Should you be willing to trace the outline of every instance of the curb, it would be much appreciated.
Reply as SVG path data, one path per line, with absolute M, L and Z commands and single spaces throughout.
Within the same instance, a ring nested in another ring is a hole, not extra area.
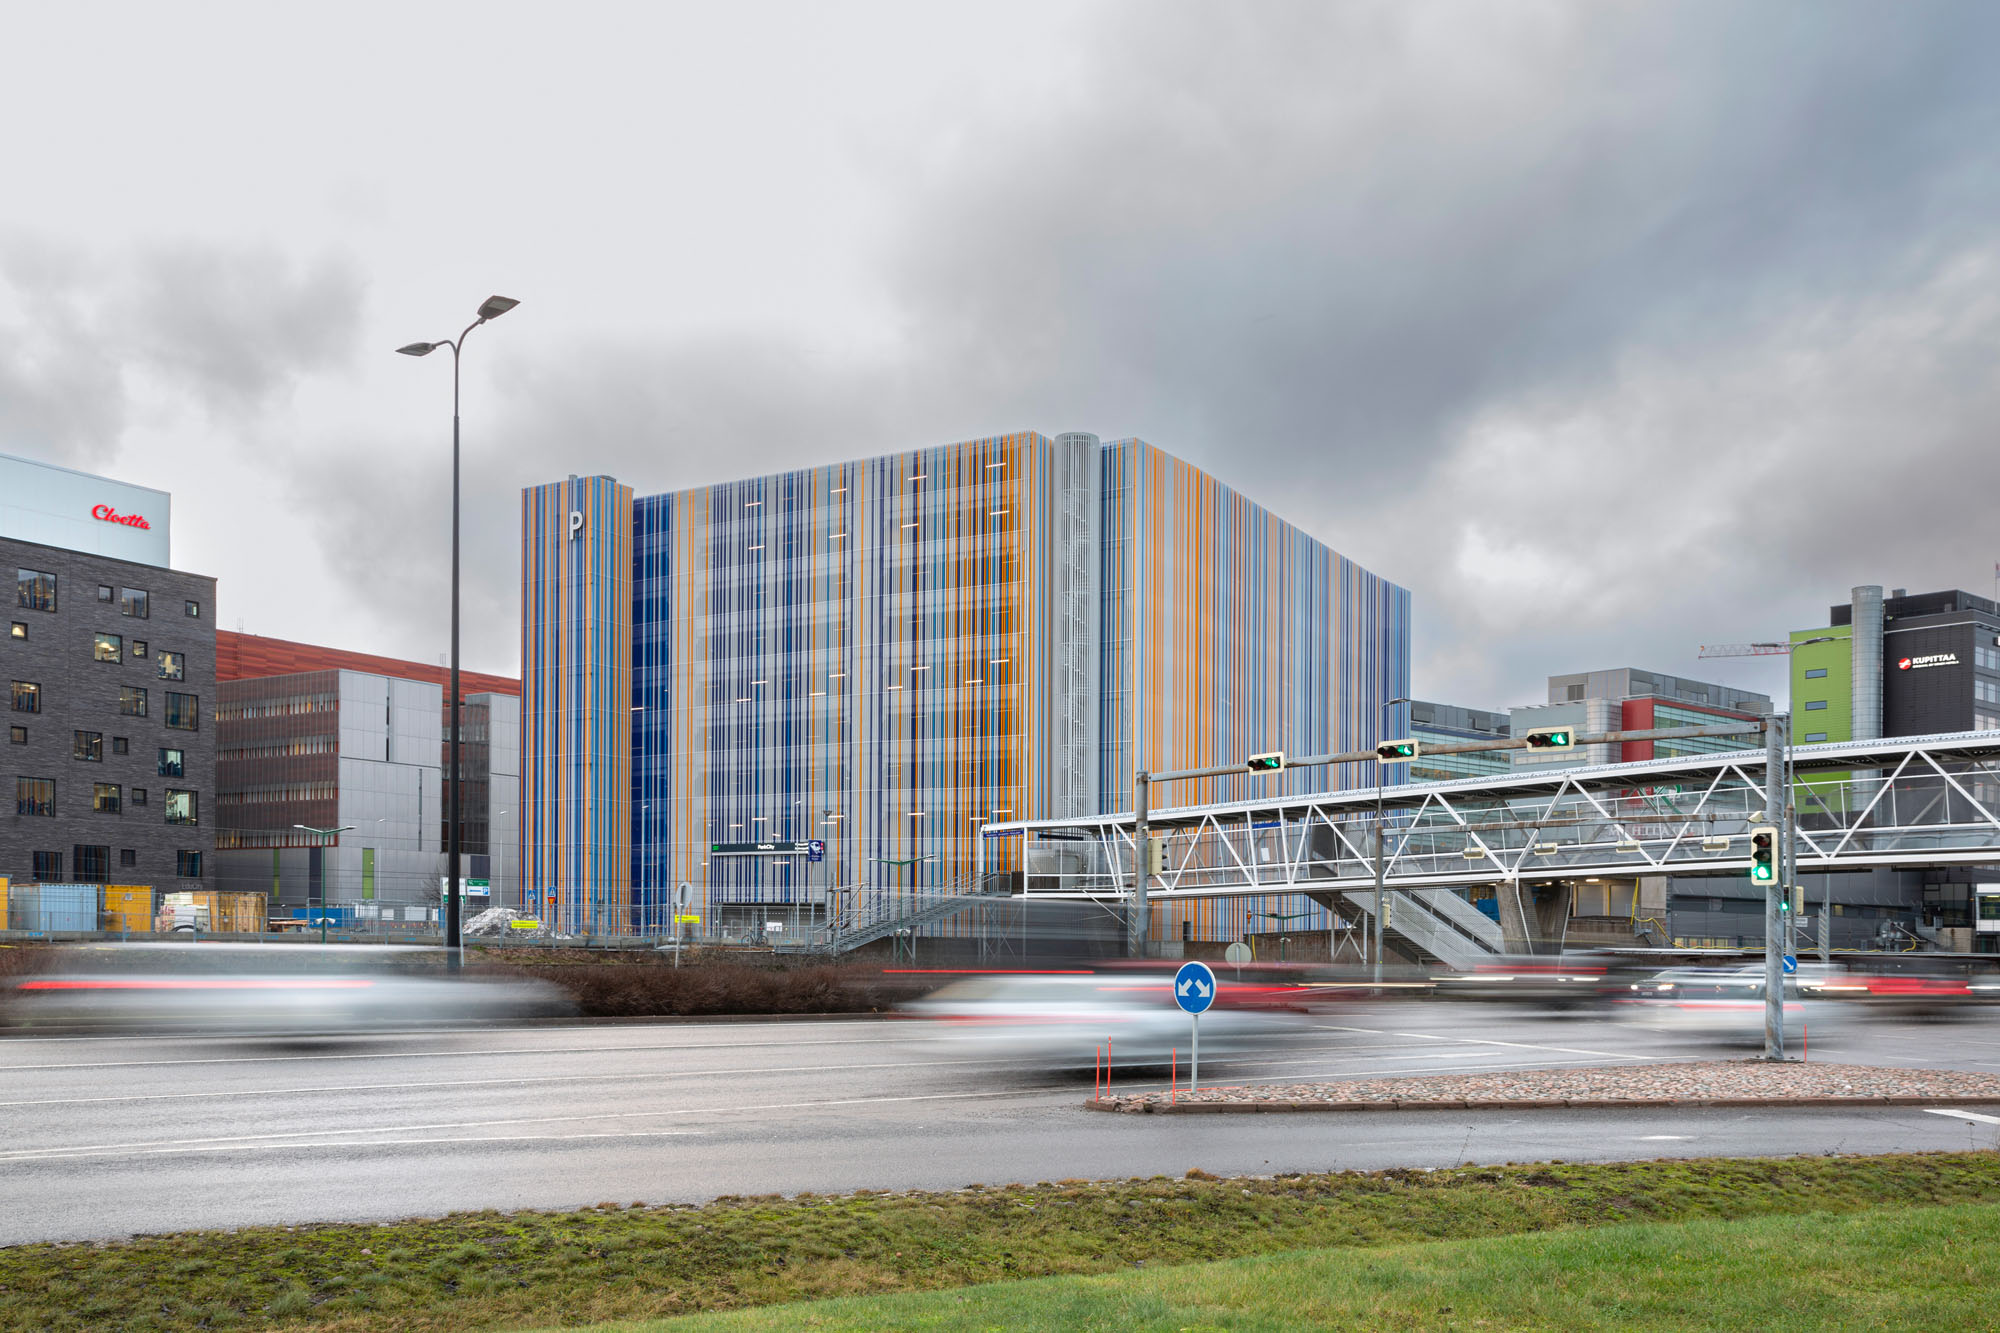
M 1900 1094 L 1860 1097 L 1575 1098 L 1571 1099 L 1472 1100 L 1458 1099 L 1373 1101 L 1278 1100 L 1160 1104 L 1151 1102 L 1126 1103 L 1116 1099 L 1088 1099 L 1081 1105 L 1085 1110 L 1109 1113 L 1144 1114 L 1217 1114 L 1468 1110 L 1483 1111 L 1537 1109 L 1639 1109 L 1938 1106 L 1988 1106 L 2000 1104 L 2000 1093 L 1980 1096 L 1924 1096 Z

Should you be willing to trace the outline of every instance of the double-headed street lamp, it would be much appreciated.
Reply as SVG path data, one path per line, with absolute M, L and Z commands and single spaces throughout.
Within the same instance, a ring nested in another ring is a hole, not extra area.
M 448 842 L 448 889 L 446 909 L 445 943 L 451 968 L 458 968 L 461 958 L 461 854 L 462 850 L 461 793 L 460 588 L 460 365 L 463 342 L 472 330 L 516 307 L 518 300 L 494 294 L 478 307 L 477 318 L 455 339 L 413 343 L 396 349 L 401 354 L 422 358 L 440 347 L 449 347 L 453 353 L 452 502 L 450 649 L 450 785 Z

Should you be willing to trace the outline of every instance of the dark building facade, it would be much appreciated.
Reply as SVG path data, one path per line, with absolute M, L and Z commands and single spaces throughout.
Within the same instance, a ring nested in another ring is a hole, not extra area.
M 210 889 L 213 885 L 215 638 L 215 580 L 207 576 L 0 536 L 0 564 L 15 580 L 0 648 L 8 694 L 5 776 L 14 788 L 14 805 L 0 822 L 0 874 L 15 884 L 82 882 L 149 885 L 162 889 Z

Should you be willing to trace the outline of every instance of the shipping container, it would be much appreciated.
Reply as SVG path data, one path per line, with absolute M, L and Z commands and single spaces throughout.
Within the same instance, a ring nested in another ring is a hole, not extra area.
M 8 927 L 13 930 L 41 932 L 90 932 L 98 929 L 99 909 L 99 890 L 96 884 L 29 884 L 11 886 L 8 891 Z
M 103 925 L 105 930 L 121 932 L 150 932 L 154 927 L 154 889 L 150 886 L 108 885 L 103 888 Z

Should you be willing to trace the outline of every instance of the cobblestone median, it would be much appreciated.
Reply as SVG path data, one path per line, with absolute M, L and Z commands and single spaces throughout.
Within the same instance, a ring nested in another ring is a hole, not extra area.
M 1947 1070 L 1737 1060 L 1499 1071 L 1485 1073 L 1205 1088 L 1196 1093 L 1159 1091 L 1091 1099 L 1085 1106 L 1099 1111 L 1199 1113 L 1215 1112 L 1385 1110 L 1694 1105 L 1752 1105 L 1929 1103 L 2000 1104 L 2000 1075 Z

